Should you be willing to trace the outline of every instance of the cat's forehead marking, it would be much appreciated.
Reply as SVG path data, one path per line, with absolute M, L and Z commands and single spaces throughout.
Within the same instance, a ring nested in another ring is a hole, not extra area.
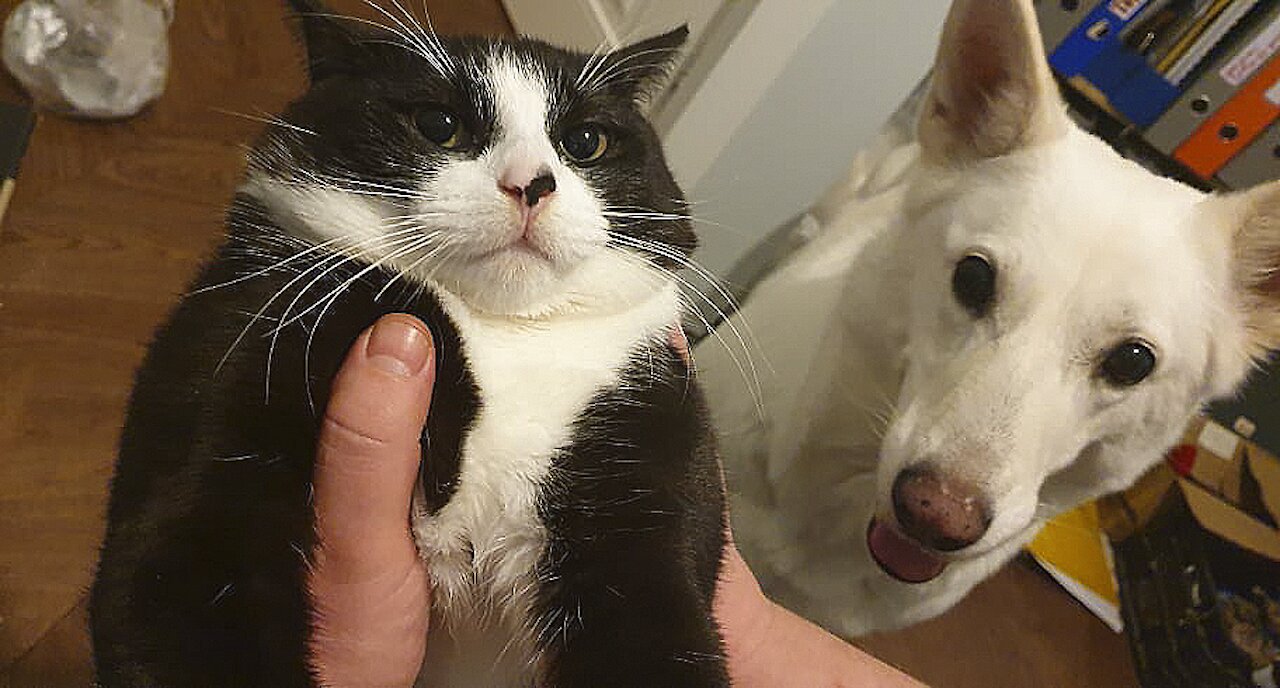
M 549 91 L 544 80 L 532 65 L 523 64 L 508 55 L 496 54 L 490 58 L 488 68 L 488 80 L 496 108 L 497 125 L 506 135 L 518 138 L 545 136 L 548 113 L 550 109 Z

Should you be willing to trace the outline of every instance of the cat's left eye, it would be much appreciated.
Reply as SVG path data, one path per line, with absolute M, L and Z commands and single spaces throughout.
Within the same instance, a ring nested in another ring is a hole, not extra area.
M 567 130 L 561 135 L 560 146 L 566 155 L 579 164 L 594 162 L 600 159 L 608 149 L 608 137 L 603 127 L 593 124 L 581 124 Z
M 423 135 L 429 140 L 445 149 L 454 149 L 462 145 L 463 131 L 461 120 L 456 114 L 445 109 L 429 107 L 421 109 L 414 114 L 414 124 Z

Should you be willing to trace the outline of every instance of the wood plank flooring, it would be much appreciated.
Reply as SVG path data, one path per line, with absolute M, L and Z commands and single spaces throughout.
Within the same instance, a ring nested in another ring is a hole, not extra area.
M 302 88 L 300 53 L 282 20 L 282 3 L 271 0 L 183 0 L 172 28 L 173 60 L 170 84 L 163 99 L 134 120 L 106 124 L 43 116 L 24 164 L 15 199 L 0 232 L 0 687 L 47 688 L 87 685 L 90 677 L 83 597 L 92 575 L 115 444 L 132 376 L 152 331 L 172 305 L 221 230 L 221 214 L 242 169 L 242 147 L 263 125 L 226 111 L 256 115 L 276 111 Z M 1014 566 L 992 580 L 949 615 L 908 631 L 865 639 L 862 645 L 940 687 L 1129 686 L 1134 683 L 1124 644 L 1052 585 L 1024 568 Z M 437 29 L 446 33 L 508 34 L 511 29 L 498 0 L 427 0 Z M 17 85 L 0 75 L 0 98 L 21 99 Z M 367 14 L 359 0 L 332 1 L 336 10 Z M 6 16 L 18 0 L 0 0 L 0 15 Z

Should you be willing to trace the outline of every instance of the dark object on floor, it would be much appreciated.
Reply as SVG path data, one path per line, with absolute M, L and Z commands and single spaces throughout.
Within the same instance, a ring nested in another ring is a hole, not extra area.
M 1242 636 L 1251 635 L 1241 626 L 1240 599 L 1251 594 L 1248 580 L 1258 581 L 1259 567 L 1275 565 L 1204 530 L 1195 519 L 1180 490 L 1169 490 L 1154 519 L 1132 536 L 1113 544 L 1116 572 L 1119 581 L 1122 612 L 1137 672 L 1144 688 L 1254 688 L 1254 664 L 1239 645 Z
M 20 162 L 25 152 L 35 125 L 35 116 L 32 110 L 22 105 L 0 102 L 0 222 L 2 222 L 15 186 L 15 180 Z

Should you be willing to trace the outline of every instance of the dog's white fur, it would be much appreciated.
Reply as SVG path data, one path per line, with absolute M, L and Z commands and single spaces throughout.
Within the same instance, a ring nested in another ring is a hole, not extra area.
M 1126 487 L 1158 460 L 1205 400 L 1231 393 L 1245 378 L 1255 356 L 1277 343 L 1275 294 L 1267 280 L 1280 259 L 1280 184 L 1229 197 L 1209 197 L 1132 164 L 1069 122 L 1048 70 L 1029 0 L 956 0 L 944 30 L 930 92 L 922 104 L 917 141 L 892 141 L 858 160 L 853 171 L 812 213 L 822 229 L 810 243 L 758 286 L 736 318 L 750 322 L 776 374 L 765 379 L 761 414 L 730 355 L 715 345 L 701 347 L 696 358 L 722 440 L 737 542 L 770 595 L 846 637 L 906 625 L 944 612 L 1015 554 L 1051 516 L 1096 496 Z M 943 575 L 919 586 L 895 581 L 875 564 L 865 544 L 870 521 L 895 522 L 889 492 L 899 470 L 922 459 L 979 488 L 992 507 L 992 525 L 979 542 L 952 554 Z M 950 286 L 954 264 L 972 251 L 989 257 L 998 270 L 996 305 L 988 318 L 975 319 L 957 303 Z M 1135 336 L 1152 344 L 1159 361 L 1150 378 L 1131 388 L 1111 387 L 1097 372 L 1107 350 Z
M 576 420 L 597 392 L 619 384 L 621 372 L 647 345 L 666 341 L 680 319 L 681 301 L 672 280 L 641 257 L 606 244 L 608 224 L 595 191 L 560 158 L 547 132 L 548 91 L 536 73 L 498 52 L 488 64 L 487 77 L 497 105 L 501 137 L 479 158 L 451 160 L 425 182 L 409 213 L 389 200 L 316 180 L 280 180 L 269 174 L 251 174 L 242 190 L 264 204 L 277 222 L 338 252 L 405 273 L 403 278 L 432 288 L 457 327 L 479 395 L 480 411 L 464 438 L 457 486 L 448 503 L 433 516 L 418 495 L 414 505 L 413 530 L 420 552 L 429 562 L 434 588 L 433 614 L 442 635 L 432 639 L 429 686 L 513 685 L 528 677 L 538 632 L 530 615 L 537 590 L 537 566 L 548 538 L 536 508 L 550 479 L 554 454 L 568 443 Z M 505 176 L 532 178 L 541 169 L 552 169 L 558 189 L 544 200 L 530 239 L 539 253 L 514 246 L 524 231 L 519 205 L 498 186 Z M 384 240 L 390 232 L 408 225 L 415 230 L 393 244 Z

